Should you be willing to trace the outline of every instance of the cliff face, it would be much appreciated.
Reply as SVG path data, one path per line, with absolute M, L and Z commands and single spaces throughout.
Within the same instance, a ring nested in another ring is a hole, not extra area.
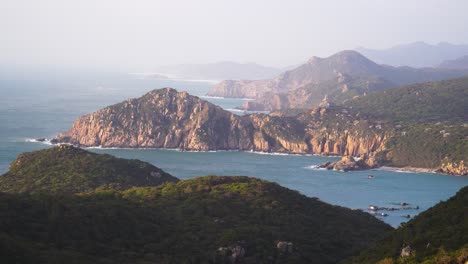
M 349 155 L 358 156 L 367 154 L 379 148 L 387 138 L 385 130 L 368 129 L 369 121 L 357 121 L 357 117 L 334 110 L 321 108 L 292 117 L 255 114 L 241 117 L 224 110 L 219 107 L 183 92 L 178 92 L 173 89 L 167 88 L 152 91 L 137 99 L 132 99 L 100 110 L 77 119 L 70 130 L 59 135 L 52 141 L 56 143 L 69 143 L 81 146 L 121 147 L 140 148 L 177 148 L 185 150 L 248 150 L 269 152 L 306 153 L 333 155 Z
M 466 160 L 463 148 L 466 127 L 452 124 L 398 125 L 390 121 L 380 120 L 373 115 L 349 106 L 335 106 L 325 101 L 320 106 L 311 110 L 297 113 L 284 113 L 279 111 L 271 115 L 257 114 L 237 116 L 219 107 L 183 92 L 166 88 L 152 91 L 139 98 L 129 100 L 110 106 L 88 115 L 78 118 L 69 131 L 62 133 L 52 140 L 53 143 L 68 143 L 81 146 L 123 147 L 134 148 L 174 148 L 199 151 L 214 150 L 233 150 L 350 156 L 363 158 L 367 167 L 375 167 L 383 164 L 391 166 L 402 167 L 410 166 L 435 169 L 440 168 L 440 172 L 459 175 L 466 175 L 466 168 L 463 163 L 455 164 L 450 163 L 459 160 Z M 450 157 L 448 163 L 441 161 L 445 157 Z
M 179 93 L 173 89 L 168 88 L 149 92 L 139 99 L 132 99 L 100 110 L 94 113 L 81 117 L 75 122 L 70 130 L 61 134 L 56 138 L 56 142 L 62 142 L 85 146 L 148 148 L 175 148 L 197 150 L 251 148 L 251 141 L 249 136 L 252 132 L 251 124 L 216 106 L 184 92 Z
M 431 68 L 418 69 L 407 67 L 394 67 L 376 64 L 355 51 L 343 51 L 326 58 L 313 57 L 306 63 L 292 70 L 283 73 L 274 78 L 267 80 L 245 81 L 223 81 L 208 92 L 209 96 L 234 97 L 244 97 L 257 99 L 256 101 L 247 103 L 241 108 L 247 110 L 271 110 L 291 108 L 309 108 L 317 106 L 321 98 L 326 95 L 335 102 L 340 102 L 371 92 L 412 83 L 445 79 L 463 76 L 467 74 L 466 70 Z

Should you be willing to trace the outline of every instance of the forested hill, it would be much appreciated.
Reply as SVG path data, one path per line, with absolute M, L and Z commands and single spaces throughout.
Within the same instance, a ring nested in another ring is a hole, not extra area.
M 179 180 L 158 168 L 148 163 L 137 160 L 129 160 L 116 158 L 110 155 L 101 155 L 68 145 L 61 145 L 57 147 L 22 154 L 12 163 L 8 172 L 0 176 L 0 191 L 14 193 L 23 192 L 32 193 L 36 192 L 59 193 L 64 193 L 69 194 L 94 190 L 94 189 L 101 188 L 126 189 L 133 186 L 153 186 L 161 184 L 165 182 L 175 182 Z
M 370 114 L 375 117 L 388 119 L 399 122 L 420 122 L 443 121 L 457 121 L 468 122 L 468 77 L 439 81 L 414 84 L 375 93 L 371 93 L 353 100 L 348 101 L 345 105 L 353 108 L 357 111 Z
M 20 155 L 0 183 L 0 188 L 9 192 L 0 194 L 0 263 L 247 263 L 335 263 L 358 252 L 371 242 L 383 237 L 392 228 L 369 214 L 325 203 L 315 198 L 310 198 L 273 183 L 249 177 L 228 177 L 210 176 L 180 181 L 149 164 L 134 160 L 117 159 L 109 155 L 94 154 L 71 146 L 61 146 L 54 148 Z M 152 182 L 152 177 L 158 176 L 167 179 L 166 183 Z

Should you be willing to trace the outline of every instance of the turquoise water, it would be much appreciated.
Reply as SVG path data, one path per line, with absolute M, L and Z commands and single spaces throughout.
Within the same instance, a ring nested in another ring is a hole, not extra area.
M 241 175 L 252 176 L 276 182 L 283 186 L 296 190 L 308 196 L 318 197 L 322 200 L 334 204 L 359 209 L 364 209 L 371 205 L 392 207 L 390 203 L 403 201 L 420 206 L 420 210 L 386 212 L 390 215 L 381 219 L 395 226 L 407 220 L 400 215 L 407 214 L 414 215 L 453 195 L 462 187 L 468 185 L 468 178 L 427 173 L 409 173 L 381 170 L 345 173 L 312 169 L 312 166 L 334 158 L 329 158 L 314 156 L 278 155 L 231 151 L 223 152 L 182 152 L 174 150 L 98 149 L 92 147 L 91 151 L 106 153 L 125 158 L 137 158 L 151 163 L 182 179 L 212 174 L 221 175 Z M 63 73 L 21 74 L 0 74 L 0 173 L 6 172 L 10 163 L 22 152 L 51 147 L 41 143 L 27 142 L 28 139 L 45 137 L 50 138 L 58 133 L 67 129 L 78 116 L 121 101 L 128 98 L 137 97 L 155 88 L 171 87 L 197 95 L 204 95 L 213 84 L 201 82 L 141 79 L 134 75 L 122 74 L 69 74 Z M 227 109 L 231 109 L 241 104 L 245 100 L 237 99 L 204 98 Z M 374 180 L 367 179 L 368 174 L 376 175 Z

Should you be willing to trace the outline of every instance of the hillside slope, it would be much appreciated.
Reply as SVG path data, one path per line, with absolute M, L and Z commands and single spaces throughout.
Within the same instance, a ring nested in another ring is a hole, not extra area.
M 148 187 L 135 187 L 112 185 L 89 190 L 86 181 L 75 182 L 73 186 L 78 190 L 88 190 L 80 193 L 71 194 L 67 185 L 63 191 L 57 190 L 51 193 L 35 191 L 25 192 L 20 181 L 8 185 L 9 193 L 0 193 L 0 262 L 8 263 L 233 263 L 335 263 L 361 250 L 369 243 L 383 237 L 384 233 L 391 230 L 390 226 L 363 212 L 330 205 L 267 181 L 245 177 L 228 177 L 209 176 Z M 64 181 L 61 174 L 69 174 L 80 169 L 75 162 L 64 162 L 60 169 L 49 165 L 63 161 L 62 155 L 44 155 L 48 163 L 26 162 L 26 158 L 17 158 L 23 162 L 14 165 L 13 171 L 40 171 L 51 179 L 40 188 L 56 190 L 56 182 Z M 87 167 L 88 162 L 94 173 L 82 177 L 97 181 L 110 178 L 106 173 L 112 170 L 112 175 L 134 170 L 134 161 L 115 159 L 111 164 L 95 162 L 90 159 L 80 167 Z M 92 154 L 91 158 L 107 159 L 108 155 Z M 31 156 L 44 154 L 44 150 L 27 154 Z M 80 162 L 83 158 L 78 155 L 73 158 Z
M 383 261 L 379 263 L 404 263 L 408 264 L 417 263 L 437 264 L 448 263 L 459 263 L 464 264 L 468 259 L 468 187 L 463 187 L 455 196 L 444 202 L 440 203 L 420 214 L 410 221 L 406 223 L 401 227 L 389 233 L 385 238 L 345 263 L 357 263 L 361 264 L 368 263 L 377 263 L 381 260 Z M 410 256 L 400 257 L 402 249 L 407 246 L 411 247 Z
M 364 113 L 371 114 L 375 117 L 389 119 L 396 122 L 419 122 L 442 121 L 460 121 L 464 122 L 468 121 L 468 104 L 466 103 L 468 99 L 468 77 L 433 82 L 419 83 L 400 87 L 380 92 L 370 94 L 348 101 L 344 105 Z
M 305 64 L 269 80 L 239 81 L 225 81 L 212 88 L 207 94 L 211 96 L 234 97 L 244 97 L 257 99 L 246 103 L 240 108 L 247 110 L 275 110 L 289 108 L 310 108 L 318 105 L 321 99 L 326 96 L 330 102 L 341 103 L 357 96 L 406 84 L 428 81 L 433 81 L 464 76 L 468 74 L 467 70 L 462 70 L 435 68 L 425 68 L 419 69 L 407 67 L 393 67 L 386 65 L 379 65 L 355 51 L 342 51 L 326 58 L 313 57 Z
M 384 157 L 386 165 L 400 167 L 408 166 L 437 169 L 441 172 L 462 175 L 468 175 L 468 167 L 464 165 L 468 158 L 468 142 L 466 138 L 468 134 L 468 104 L 468 78 L 455 79 L 433 82 L 409 85 L 377 93 L 367 95 L 348 102 L 344 105 L 362 114 L 389 121 L 393 123 L 397 129 L 395 134 L 386 141 L 385 148 L 378 154 Z
M 468 69 L 468 55 L 462 57 L 456 59 L 443 61 L 442 63 L 438 65 L 439 68 L 458 69 Z M 468 54 L 468 52 L 466 53 Z
M 175 182 L 179 180 L 158 168 L 148 163 L 136 160 L 119 159 L 109 155 L 100 155 L 67 145 L 61 145 L 57 147 L 22 154 L 12 163 L 8 172 L 0 176 L 0 192 L 19 193 L 23 192 L 28 193 L 43 192 L 50 193 L 64 193 L 68 194 L 89 191 L 100 188 L 126 189 L 133 186 L 155 186 L 167 182 Z

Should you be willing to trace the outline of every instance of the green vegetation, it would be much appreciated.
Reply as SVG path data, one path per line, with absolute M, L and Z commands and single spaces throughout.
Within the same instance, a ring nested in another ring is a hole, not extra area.
M 23 192 L 34 193 L 32 192 L 73 193 L 88 191 L 100 188 L 127 189 L 132 186 L 154 186 L 169 181 L 173 182 L 179 180 L 158 168 L 148 163 L 136 160 L 129 160 L 116 158 L 110 155 L 100 155 L 67 145 L 61 145 L 61 146 L 34 152 L 26 153 L 19 155 L 16 160 L 12 163 L 8 172 L 0 177 L 0 192 Z
M 443 161 L 456 162 L 468 160 L 468 143 L 467 139 L 468 131 L 468 108 L 466 103 L 468 99 L 468 77 L 462 78 L 409 85 L 363 96 L 345 103 L 344 106 L 354 112 L 371 120 L 378 120 L 392 124 L 395 129 L 395 133 L 386 143 L 385 153 L 379 153 L 386 158 L 385 164 L 392 166 L 401 167 L 407 166 L 430 168 L 437 168 L 441 166 Z
M 451 162 L 468 161 L 468 141 L 466 137 L 468 134 L 468 126 L 457 123 L 450 124 L 442 123 L 415 123 L 413 124 L 404 126 L 397 131 L 396 135 L 389 140 L 386 144 L 386 148 L 390 154 L 387 158 L 389 163 L 393 166 L 401 167 L 408 166 L 427 168 L 438 168 L 445 158 Z
M 392 228 L 368 214 L 358 211 L 330 205 L 273 183 L 246 177 L 226 177 L 210 176 L 180 181 L 158 170 L 169 182 L 162 184 L 158 182 L 147 182 L 147 173 L 154 172 L 157 168 L 141 161 L 119 159 L 106 155 L 95 154 L 69 146 L 58 147 L 20 155 L 0 182 L 0 188 L 9 192 L 0 193 L 0 263 L 233 263 L 296 263 L 335 263 L 361 250 L 369 243 L 383 237 Z M 292 243 L 291 251 L 278 250 L 277 245 L 279 241 Z M 240 249 L 241 254 L 233 258 L 234 247 Z M 131 187 L 132 182 L 141 187 Z
M 345 261 L 342 263 L 357 263 L 361 264 L 365 263 L 412 264 L 420 263 L 431 264 L 465 264 L 468 259 L 468 186 L 460 190 L 455 196 L 444 202 L 438 204 L 417 216 L 415 218 L 394 231 L 390 232 L 386 237 L 350 260 Z M 411 252 L 409 257 L 400 257 L 401 248 L 408 245 L 411 247 Z
M 335 263 L 381 237 L 390 227 L 365 213 L 330 205 L 268 182 L 246 177 L 222 177 L 210 176 L 152 187 L 134 187 L 124 191 L 110 190 L 98 190 L 71 196 L 11 194 L 0 194 L 0 234 L 15 243 L 1 244 L 3 262 L 12 261 L 16 255 L 9 245 L 25 248 L 36 256 L 35 263 L 59 263 L 71 257 L 90 263 L 208 263 L 214 260 L 218 263 L 227 263 L 217 249 L 238 244 L 246 251 L 241 263 L 260 263 L 270 259 L 275 263 Z M 282 255 L 275 246 L 278 241 L 293 242 L 294 252 Z M 22 254 L 26 259 L 28 254 Z
M 468 77 L 453 79 L 435 82 L 421 83 L 410 85 L 369 94 L 347 102 L 345 105 L 351 107 L 357 111 L 369 114 L 377 118 L 391 120 L 395 122 L 422 122 L 445 121 L 459 121 L 466 122 L 468 119 L 468 106 L 466 102 L 468 101 Z

